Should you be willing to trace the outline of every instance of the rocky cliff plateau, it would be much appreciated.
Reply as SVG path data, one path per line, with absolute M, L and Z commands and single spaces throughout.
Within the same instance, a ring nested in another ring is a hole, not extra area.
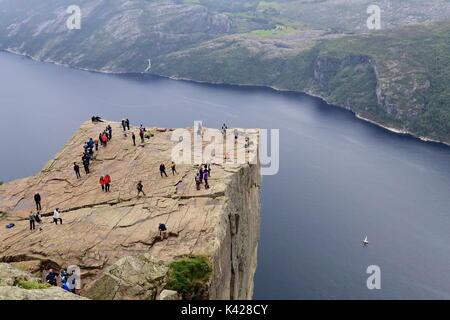
M 175 143 L 171 139 L 172 131 L 159 128 L 147 128 L 155 135 L 140 145 L 138 128 L 131 128 L 137 135 L 137 146 L 133 146 L 130 132 L 122 131 L 120 123 L 111 122 L 97 123 L 85 122 L 58 154 L 35 176 L 13 181 L 0 186 L 0 211 L 5 213 L 0 221 L 0 261 L 36 274 L 48 267 L 58 268 L 76 264 L 81 270 L 82 295 L 97 299 L 157 299 L 165 287 L 170 263 L 176 260 L 199 255 L 208 257 L 213 273 L 202 290 L 202 299 L 251 299 L 259 238 L 261 177 L 259 164 L 213 163 L 209 189 L 196 190 L 194 178 L 199 166 L 183 164 L 177 165 L 178 174 L 174 175 L 170 172 L 171 151 Z M 91 137 L 95 139 L 108 123 L 113 127 L 113 137 L 106 147 L 100 146 L 91 163 L 91 174 L 85 175 L 82 169 L 81 179 L 77 179 L 73 170 L 73 161 L 80 163 L 83 143 Z M 43 230 L 29 230 L 28 215 L 37 208 L 32 197 L 38 191 L 42 197 Z M 107 194 L 100 189 L 99 177 L 107 174 L 112 178 L 111 191 Z M 162 242 L 159 238 L 158 223 L 166 223 L 170 237 Z M 52 223 L 52 212 L 56 207 L 61 210 L 62 225 Z M 136 183 L 142 179 L 146 196 L 137 197 Z M 168 177 L 160 178 L 159 163 L 166 163 Z M 10 222 L 16 225 L 10 229 L 4 228 Z M 239 144 L 235 148 L 245 148 Z

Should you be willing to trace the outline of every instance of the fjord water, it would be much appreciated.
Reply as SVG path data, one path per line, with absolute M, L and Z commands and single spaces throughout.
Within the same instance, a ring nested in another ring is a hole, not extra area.
M 56 154 L 82 122 L 97 114 L 107 119 L 118 121 L 127 116 L 135 126 L 143 123 L 149 126 L 172 127 L 192 126 L 194 120 L 203 120 L 205 126 L 220 128 L 224 121 L 230 127 L 280 128 L 280 170 L 277 175 L 264 177 L 262 193 L 262 223 L 254 299 L 450 299 L 450 287 L 450 148 L 395 134 L 355 118 L 351 112 L 325 104 L 320 100 L 301 94 L 283 93 L 268 89 L 197 84 L 139 75 L 107 75 L 75 70 L 0 53 L 0 140 L 1 144 L 0 179 L 6 181 L 34 174 Z M 381 290 L 369 290 L 366 285 L 368 265 L 378 265 L 381 269 Z M 370 244 L 364 248 L 362 241 L 367 234 Z

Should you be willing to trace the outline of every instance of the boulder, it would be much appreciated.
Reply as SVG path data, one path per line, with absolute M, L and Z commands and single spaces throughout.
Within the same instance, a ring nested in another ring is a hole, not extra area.
M 158 300 L 180 300 L 180 297 L 177 291 L 169 290 L 163 290 L 160 294 Z
M 142 255 L 124 257 L 111 266 L 95 281 L 90 285 L 87 291 L 87 296 L 92 299 L 101 300 L 123 300 L 127 299 L 138 300 L 154 300 L 158 291 L 160 291 L 169 267 L 163 262 L 154 258 L 152 255 L 147 253 Z
M 29 281 L 39 281 L 40 279 L 27 272 L 18 269 L 13 267 L 12 265 L 5 263 L 0 263 L 0 287 L 3 286 L 14 286 L 15 284 L 18 280 Z
M 36 289 L 28 290 L 13 286 L 2 286 L 0 289 L 0 300 L 90 300 L 88 299 L 71 293 L 58 287 L 52 287 L 45 289 Z

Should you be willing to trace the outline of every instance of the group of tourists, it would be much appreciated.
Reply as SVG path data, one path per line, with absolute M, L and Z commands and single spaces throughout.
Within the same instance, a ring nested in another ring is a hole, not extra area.
M 104 175 L 106 176 L 101 176 L 99 182 L 101 186 L 102 190 L 103 191 L 108 192 L 110 191 L 111 177 L 108 175 Z
M 149 131 L 141 124 L 139 130 L 139 134 L 141 141 L 141 143 L 143 143 L 145 142 L 145 138 L 150 139 L 153 135 L 153 133 Z M 133 144 L 136 145 L 135 141 L 136 137 L 134 133 L 132 133 L 132 136 Z
M 161 177 L 168 177 L 167 173 L 166 172 L 166 167 L 164 163 L 161 163 L 159 168 Z M 175 174 L 179 174 L 178 173 L 176 169 L 176 164 L 173 160 L 170 165 L 173 176 L 175 176 Z
M 83 148 L 84 149 L 81 160 L 86 174 L 90 174 L 90 162 L 93 158 L 94 152 L 94 147 L 97 152 L 98 148 L 98 141 L 94 141 L 91 137 L 89 140 L 84 143 Z M 74 171 L 76 172 L 77 178 L 81 178 L 81 176 L 79 172 L 79 167 L 75 162 L 74 165 Z
M 112 127 L 108 124 L 105 129 L 99 134 L 98 139 L 89 138 L 89 140 L 84 142 L 83 148 L 84 150 L 81 159 L 86 175 L 90 173 L 90 164 L 95 152 L 99 150 L 99 144 L 106 148 L 108 141 L 112 140 Z M 77 179 L 81 179 L 80 166 L 75 161 L 73 164 L 73 169 L 76 175 Z M 93 116 L 92 121 L 93 123 L 101 121 L 99 116 Z M 129 127 L 129 120 L 126 121 Z
M 106 147 L 108 142 L 111 140 L 112 140 L 112 127 L 109 125 L 107 125 L 104 131 L 99 134 L 99 140 L 102 146 L 105 147 Z
M 53 269 L 49 269 L 45 276 L 45 282 L 53 286 L 58 286 L 58 279 L 59 281 L 62 289 L 71 292 L 75 294 L 77 293 L 76 290 L 77 279 L 75 276 L 75 270 L 73 270 L 69 273 L 66 269 L 61 269 L 60 273 L 54 272 Z
M 130 123 L 129 119 L 122 119 L 121 125 L 122 124 L 123 131 L 130 130 Z
M 211 162 L 209 161 L 208 160 L 207 164 L 202 164 L 199 169 L 195 176 L 195 181 L 197 190 L 200 190 L 200 187 L 203 182 L 206 190 L 210 188 L 208 181 L 208 180 L 211 175 Z
M 28 220 L 29 220 L 30 230 L 35 230 L 36 228 L 36 223 L 39 230 L 42 231 L 43 227 L 43 221 L 42 216 L 40 212 L 41 208 L 35 213 L 34 214 L 31 210 Z M 58 224 L 58 220 L 62 225 L 62 221 L 61 214 L 59 208 L 56 208 L 53 213 L 53 223 Z

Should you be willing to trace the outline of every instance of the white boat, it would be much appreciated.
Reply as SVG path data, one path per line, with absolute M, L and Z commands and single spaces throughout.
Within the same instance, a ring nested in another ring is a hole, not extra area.
M 368 238 L 367 235 L 363 241 L 363 244 L 366 245 L 370 242 L 368 242 Z

